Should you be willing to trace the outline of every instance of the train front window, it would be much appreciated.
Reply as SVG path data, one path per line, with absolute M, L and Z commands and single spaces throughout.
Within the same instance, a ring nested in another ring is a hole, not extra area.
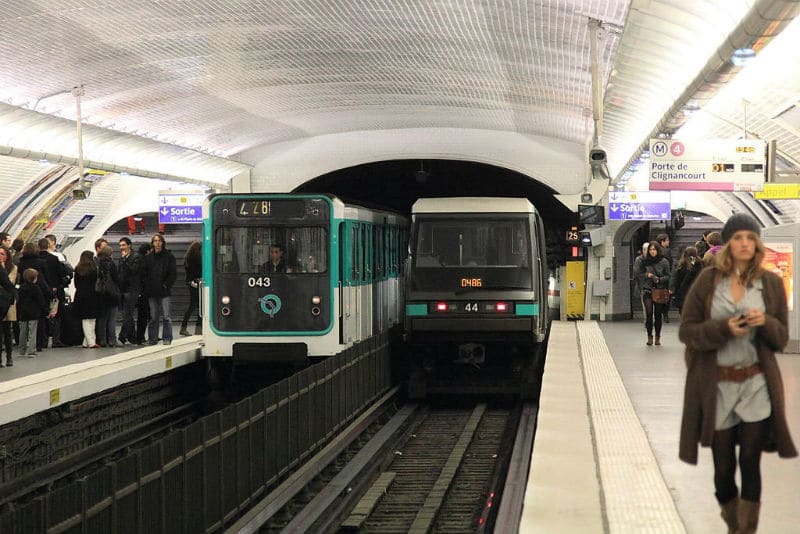
M 222 227 L 217 229 L 215 237 L 215 256 L 216 270 L 221 273 L 248 273 L 263 274 L 279 272 L 294 273 L 321 273 L 328 271 L 328 235 L 326 227 L 249 226 L 247 227 Z
M 482 287 L 509 287 L 530 288 L 532 284 L 531 263 L 530 223 L 527 217 L 511 218 L 429 218 L 418 218 L 416 223 L 417 229 L 413 251 L 414 267 L 418 269 L 430 269 L 424 280 L 449 286 L 448 280 L 452 278 L 454 284 L 462 279 L 461 273 L 482 281 Z

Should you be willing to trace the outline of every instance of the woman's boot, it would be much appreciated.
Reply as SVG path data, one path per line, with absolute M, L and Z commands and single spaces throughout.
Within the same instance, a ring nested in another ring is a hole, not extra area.
M 187 336 L 192 335 L 188 332 L 187 328 L 187 324 L 186 323 L 182 323 L 179 332 L 179 334 L 183 336 Z
M 751 534 L 756 532 L 758 524 L 759 516 L 760 503 L 742 499 L 739 501 L 737 519 L 738 517 L 738 530 L 735 532 L 742 534 Z
M 724 504 L 720 504 L 721 510 L 721 516 L 728 527 L 728 534 L 736 534 L 738 531 L 738 508 L 739 500 L 737 496 Z
M 202 325 L 198 325 L 200 324 L 196 325 L 194 332 L 195 335 L 202 335 Z
M 661 344 L 661 337 L 657 335 L 656 337 L 655 335 L 655 345 L 660 346 Z
M 648 335 L 646 345 L 651 346 L 653 345 L 653 337 L 652 335 Z

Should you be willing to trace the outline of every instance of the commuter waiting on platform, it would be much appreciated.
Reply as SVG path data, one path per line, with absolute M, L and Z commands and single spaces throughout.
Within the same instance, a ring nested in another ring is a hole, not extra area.
M 97 335 L 97 343 L 102 347 L 116 347 L 116 325 L 117 309 L 120 301 L 119 278 L 117 267 L 112 258 L 113 250 L 106 244 L 99 249 L 97 258 L 98 276 L 106 287 L 115 286 L 115 291 L 100 294 L 96 331 Z
M 679 337 L 686 346 L 685 356 L 687 371 L 680 439 L 680 459 L 691 464 L 697 464 L 698 444 L 712 448 L 715 494 L 730 532 L 755 532 L 758 524 L 761 492 L 760 460 L 762 451 L 777 452 L 783 458 L 796 457 L 797 453 L 789 432 L 784 405 L 783 383 L 775 354 L 787 345 L 789 334 L 787 300 L 782 278 L 762 268 L 765 249 L 760 239 L 760 226 L 753 217 L 740 213 L 729 217 L 720 235 L 725 245 L 717 255 L 714 264 L 701 272 L 684 301 Z M 739 444 L 740 495 L 735 479 L 737 462 L 735 447 Z
M 149 304 L 148 299 L 143 290 L 143 281 L 141 278 L 141 271 L 143 271 L 145 258 L 152 250 L 152 246 L 148 242 L 139 246 L 137 253 L 140 263 L 140 276 L 137 288 L 131 288 L 132 293 L 135 290 L 138 295 L 136 302 L 137 317 L 136 322 L 136 332 L 135 341 L 137 345 L 143 345 L 145 342 L 150 320 Z
M 120 256 L 117 268 L 119 277 L 119 283 L 121 298 L 119 307 L 122 314 L 122 324 L 119 336 L 119 343 L 124 345 L 126 343 L 136 343 L 137 339 L 134 317 L 141 286 L 142 256 L 132 250 L 131 240 L 125 236 L 119 240 Z
M 670 281 L 670 292 L 677 308 L 681 311 L 685 298 L 695 279 L 703 267 L 702 263 L 697 254 L 697 249 L 693 246 L 687 246 L 683 252 L 676 268 L 671 272 Z
M 192 241 L 187 250 L 184 259 L 185 279 L 190 299 L 188 306 L 183 316 L 180 331 L 180 335 L 186 336 L 190 335 L 188 329 L 188 323 L 193 313 L 196 313 L 199 307 L 200 290 L 199 288 L 202 277 L 202 253 L 200 241 Z M 198 313 L 194 334 L 199 336 L 202 332 L 202 320 Z
M 647 345 L 650 346 L 654 344 L 653 330 L 655 329 L 655 345 L 661 345 L 661 336 L 663 308 L 666 301 L 653 294 L 659 290 L 667 290 L 670 276 L 669 263 L 662 253 L 661 246 L 654 242 L 649 244 L 647 257 L 640 263 L 636 274 L 640 290 L 643 309 L 645 317 L 645 326 L 647 333 Z
M 53 287 L 48 284 L 48 276 L 45 274 L 48 268 L 45 262 L 39 255 L 39 251 L 38 244 L 30 243 L 25 243 L 22 249 L 20 259 L 18 265 L 19 272 L 22 276 L 27 269 L 32 269 L 36 271 L 37 275 L 37 283 L 46 299 L 49 302 L 56 297 L 56 293 Z M 36 324 L 37 328 L 37 332 L 35 338 L 35 350 L 40 352 L 47 347 L 48 337 L 47 333 L 48 307 L 37 320 Z M 22 279 L 17 282 L 22 284 Z
M 20 340 L 19 349 L 20 355 L 25 355 L 32 359 L 36 354 L 36 333 L 39 320 L 47 317 L 49 310 L 49 302 L 38 282 L 40 275 L 36 269 L 28 268 L 23 271 L 23 280 L 18 293 L 19 297 L 17 313 L 20 324 Z
M 0 322 L 0 349 L 5 351 L 6 358 L 5 365 L 9 367 L 13 365 L 13 351 L 14 339 L 12 329 L 12 323 L 16 322 L 16 308 L 17 292 L 14 281 L 17 279 L 17 266 L 12 263 L 11 254 L 7 246 L 0 245 Z
M 99 348 L 96 336 L 96 321 L 100 304 L 100 297 L 95 289 L 97 280 L 97 268 L 92 251 L 86 250 L 81 253 L 79 261 L 75 268 L 74 280 L 75 290 L 74 305 L 77 314 L 80 319 L 84 336 L 82 344 L 83 348 Z
M 149 345 L 155 345 L 158 341 L 159 322 L 163 321 L 162 339 L 164 345 L 170 345 L 173 339 L 172 324 L 170 315 L 171 303 L 171 289 L 176 280 L 176 261 L 174 255 L 168 250 L 164 238 L 161 234 L 156 234 L 151 238 L 152 252 L 145 257 L 143 275 L 143 289 L 148 298 L 151 319 L 148 334 Z

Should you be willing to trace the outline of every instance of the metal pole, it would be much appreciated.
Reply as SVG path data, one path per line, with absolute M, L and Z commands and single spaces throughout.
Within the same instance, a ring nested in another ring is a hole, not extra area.
M 84 94 L 84 89 L 82 85 L 73 88 L 71 92 L 76 101 L 76 130 L 78 149 L 78 160 L 79 184 L 83 185 L 84 175 L 84 160 L 83 156 L 82 133 L 81 106 L 81 98 Z

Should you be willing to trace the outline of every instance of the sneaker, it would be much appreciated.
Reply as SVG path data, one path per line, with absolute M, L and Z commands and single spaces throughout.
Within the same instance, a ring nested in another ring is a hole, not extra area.
M 10 367 L 13 366 L 13 362 L 8 362 L 6 365 L 6 367 Z
M 172 341 L 173 340 L 166 339 L 164 340 L 163 341 L 163 345 L 171 345 Z
M 34 358 L 36 357 L 36 353 L 31 353 L 26 356 L 29 358 Z
M 183 336 L 189 336 L 191 335 L 185 327 L 184 327 L 180 329 L 179 334 Z
M 64 348 L 68 346 L 60 341 L 57 341 L 52 343 L 52 348 Z

